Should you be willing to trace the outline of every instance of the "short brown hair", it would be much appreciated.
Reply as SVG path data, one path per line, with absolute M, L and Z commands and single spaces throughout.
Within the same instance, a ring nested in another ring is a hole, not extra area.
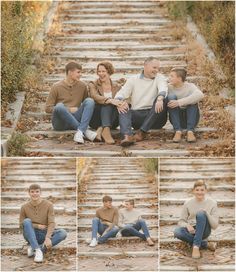
M 134 203 L 134 199 L 129 199 L 125 200 L 125 202 L 129 202 L 134 208 L 135 201 Z
M 182 77 L 181 78 L 183 82 L 186 80 L 187 72 L 184 68 L 174 68 L 170 70 L 172 71 L 170 72 L 175 72 L 178 77 Z
M 97 72 L 99 68 L 99 66 L 104 66 L 108 73 L 110 75 L 114 74 L 114 66 L 112 65 L 113 64 L 107 61 L 102 61 L 104 62 L 100 62 L 97 66 Z
M 108 202 L 108 201 L 112 202 L 112 198 L 109 196 L 104 196 L 102 200 L 104 202 Z
M 82 70 L 82 65 L 79 64 L 75 62 L 69 62 L 65 67 L 66 75 L 67 75 L 69 71 L 73 71 L 77 69 L 80 70 Z
M 147 57 L 144 62 L 144 64 L 146 64 L 154 60 L 158 61 L 160 63 L 159 59 L 155 57 L 151 56 L 149 57 Z
M 40 185 L 36 184 L 31 184 L 28 189 L 28 191 L 33 190 L 37 190 L 38 188 L 41 192 L 41 188 Z
M 194 189 L 197 187 L 202 186 L 206 187 L 204 188 L 207 189 L 207 185 L 206 185 L 205 181 L 201 180 L 199 180 L 195 182 L 193 188 Z

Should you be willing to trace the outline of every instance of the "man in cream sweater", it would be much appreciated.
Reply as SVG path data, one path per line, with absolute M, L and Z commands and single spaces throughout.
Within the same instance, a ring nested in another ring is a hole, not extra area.
M 55 229 L 55 218 L 54 213 L 53 204 L 47 200 L 41 198 L 41 187 L 37 184 L 31 184 L 28 190 L 30 198 L 30 201 L 26 203 L 21 207 L 20 214 L 20 229 L 23 229 L 23 235 L 25 239 L 29 244 L 27 252 L 28 257 L 34 256 L 34 262 L 43 262 L 43 254 L 47 248 L 50 248 L 56 245 L 66 238 L 67 234 L 64 229 Z
M 174 136 L 173 141 L 177 143 L 181 141 L 182 131 L 183 129 L 187 129 L 187 142 L 195 142 L 196 138 L 194 134 L 194 129 L 198 123 L 200 117 L 198 103 L 204 96 L 202 92 L 198 89 L 196 85 L 185 81 L 187 73 L 185 69 L 181 68 L 173 68 L 169 76 L 168 93 L 168 108 L 170 120 L 174 128 L 175 132 Z
M 130 200 L 126 200 L 123 205 L 125 208 L 119 210 L 119 227 L 121 228 L 120 233 L 121 231 L 122 236 L 135 236 L 139 237 L 144 240 L 146 240 L 149 246 L 153 246 L 155 244 L 154 243 L 150 237 L 149 231 L 146 222 L 142 219 L 140 211 L 134 208 L 134 201 L 135 200 L 131 199 Z M 142 234 L 140 231 L 141 229 L 143 232 Z
M 120 131 L 123 137 L 121 142 L 121 146 L 128 146 L 132 144 L 136 141 L 142 141 L 145 137 L 146 133 L 151 129 L 160 129 L 166 124 L 167 118 L 167 99 L 166 101 L 168 87 L 165 77 L 159 73 L 160 62 L 154 57 L 148 57 L 144 63 L 144 68 L 141 74 L 131 77 L 116 95 L 115 98 L 120 100 L 124 100 L 123 106 L 117 108 L 119 112 Z M 139 130 L 133 138 L 132 127 Z M 130 106 L 126 101 L 128 98 L 130 102 Z

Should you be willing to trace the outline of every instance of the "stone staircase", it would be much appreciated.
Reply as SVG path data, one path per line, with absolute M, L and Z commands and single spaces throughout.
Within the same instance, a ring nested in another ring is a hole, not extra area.
M 5 159 L 2 168 L 3 177 L 2 175 L 1 196 L 1 238 L 2 260 L 2 269 L 10 271 L 14 268 L 32 271 L 32 266 L 36 266 L 40 270 L 52 270 L 56 271 L 61 269 L 68 270 L 73 270 L 76 266 L 75 258 L 76 246 L 75 240 L 76 234 L 76 186 L 75 159 L 46 159 L 31 158 L 23 159 L 14 158 L 10 159 Z M 35 265 L 33 261 L 26 256 L 26 243 L 19 229 L 19 214 L 21 205 L 29 200 L 28 193 L 28 186 L 33 183 L 37 183 L 41 185 L 42 191 L 42 197 L 47 199 L 53 202 L 56 216 L 56 227 L 65 229 L 68 233 L 67 239 L 56 246 L 53 250 L 45 259 L 44 263 Z M 54 257 L 49 266 L 48 262 L 53 255 Z M 66 259 L 66 264 L 59 264 Z
M 47 41 L 51 44 L 46 51 L 42 60 L 50 63 L 54 67 L 49 67 L 44 77 L 45 90 L 37 93 L 37 101 L 22 116 L 24 122 L 33 124 L 25 133 L 33 139 L 26 150 L 30 156 L 102 156 L 128 156 L 144 156 L 190 156 L 189 150 L 193 145 L 187 143 L 183 140 L 180 144 L 174 144 L 171 140 L 173 133 L 172 127 L 169 123 L 163 130 L 152 131 L 146 141 L 134 145 L 126 152 L 119 146 L 119 130 L 113 132 L 118 143 L 111 147 L 103 144 L 86 142 L 84 146 L 73 142 L 73 131 L 61 132 L 53 132 L 50 120 L 50 115 L 44 113 L 45 102 L 52 84 L 64 78 L 64 67 L 67 62 L 74 60 L 80 62 L 83 66 L 82 80 L 86 82 L 96 79 L 96 65 L 102 60 L 109 60 L 113 62 L 116 72 L 112 77 L 114 80 L 125 79 L 141 71 L 144 59 L 148 56 L 157 56 L 161 61 L 161 72 L 167 75 L 173 66 L 181 66 L 185 68 L 188 64 L 186 58 L 187 51 L 185 41 L 178 41 L 173 34 L 174 22 L 170 21 L 164 2 L 152 0 L 142 1 L 137 0 L 131 1 L 127 0 L 113 1 L 62 1 L 58 3 L 58 12 L 53 26 L 54 30 Z M 213 144 L 218 141 L 212 137 L 208 139 L 201 137 L 197 143 L 199 147 L 206 144 Z M 190 74 L 188 79 L 198 84 L 204 80 L 202 74 Z M 214 131 L 216 129 L 200 127 L 197 131 L 197 136 Z M 203 155 L 198 149 L 197 154 Z
M 167 159 L 161 158 L 160 161 L 160 265 L 161 271 L 234 271 L 234 266 L 235 254 L 234 250 L 235 236 L 234 224 L 235 220 L 235 207 L 234 160 L 225 158 L 206 158 L 202 159 L 198 158 L 178 159 Z M 209 240 L 218 242 L 217 250 L 213 253 L 208 250 L 202 250 L 203 257 L 199 260 L 193 260 L 191 257 L 191 248 L 183 246 L 183 243 L 173 237 L 173 231 L 177 224 L 180 214 L 182 206 L 185 200 L 192 197 L 191 191 L 194 182 L 200 178 L 207 183 L 209 195 L 218 202 L 220 218 L 220 226 L 215 230 L 213 230 Z
M 78 255 L 79 271 L 157 271 L 158 263 L 158 253 L 157 249 L 158 243 L 158 229 L 157 198 L 157 185 L 154 177 L 150 178 L 142 165 L 143 160 L 138 160 L 134 158 L 111 158 L 103 158 L 101 159 L 94 159 L 95 164 L 93 168 L 93 172 L 89 174 L 89 179 L 85 184 L 81 184 L 81 188 L 79 191 L 78 218 Z M 117 207 L 127 198 L 135 198 L 136 207 L 142 211 L 143 217 L 146 221 L 150 229 L 151 236 L 155 239 L 156 243 L 154 247 L 150 247 L 143 241 L 136 237 L 120 237 L 109 239 L 107 243 L 98 246 L 94 248 L 90 248 L 86 242 L 87 239 L 91 238 L 91 225 L 92 219 L 95 215 L 95 210 L 102 205 L 102 197 L 109 194 L 113 199 L 113 205 Z

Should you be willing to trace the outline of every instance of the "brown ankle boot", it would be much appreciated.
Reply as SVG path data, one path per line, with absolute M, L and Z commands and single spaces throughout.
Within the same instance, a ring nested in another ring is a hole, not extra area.
M 103 127 L 98 127 L 96 131 L 97 134 L 96 139 L 96 140 L 101 141 L 102 141 L 102 135 Z
M 197 259 L 199 259 L 201 257 L 199 248 L 194 246 L 192 250 L 192 258 Z
M 106 144 L 115 144 L 114 138 L 113 140 L 110 129 L 110 127 L 104 127 L 102 133 L 102 135 L 101 135 L 104 140 Z
M 143 141 L 145 137 L 146 133 L 141 130 L 138 130 L 136 134 L 135 133 L 134 138 L 136 142 Z
M 124 135 L 124 138 L 121 142 L 121 146 L 123 147 L 127 147 L 135 143 L 135 141 L 132 135 Z
M 176 131 L 174 136 L 173 141 L 175 143 L 179 143 L 181 140 L 182 132 L 180 131 Z
M 187 131 L 187 142 L 191 143 L 196 142 L 196 138 L 193 132 L 191 131 Z

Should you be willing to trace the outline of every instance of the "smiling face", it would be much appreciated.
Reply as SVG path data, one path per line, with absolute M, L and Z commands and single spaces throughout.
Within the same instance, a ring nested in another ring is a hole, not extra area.
M 175 73 L 177 72 L 172 71 L 171 73 L 170 71 L 169 78 L 169 82 L 174 86 L 181 84 L 183 82 L 181 77 L 180 77 Z
M 112 208 L 112 201 L 107 201 L 103 202 L 104 207 L 109 209 Z
M 81 72 L 83 72 L 79 69 L 75 69 L 73 70 L 69 70 L 68 73 L 68 78 L 73 81 L 79 81 L 81 76 Z
M 30 189 L 29 192 L 30 197 L 32 201 L 36 201 L 40 199 L 41 195 L 41 190 L 39 189 Z
M 110 76 L 108 72 L 104 66 L 103 65 L 99 65 L 97 69 L 97 75 L 98 75 L 100 80 L 102 81 L 100 82 L 104 82 L 110 79 Z
M 159 70 L 160 63 L 159 62 L 159 61 L 154 59 L 154 60 L 151 61 L 144 64 L 144 75 L 146 78 L 150 78 L 151 79 L 155 78 Z
M 125 201 L 124 204 L 125 208 L 129 210 L 132 210 L 133 209 L 133 205 L 128 201 Z
M 204 185 L 202 186 L 198 186 L 193 189 L 193 193 L 197 200 L 201 201 L 202 199 L 203 201 L 207 192 L 207 190 Z

